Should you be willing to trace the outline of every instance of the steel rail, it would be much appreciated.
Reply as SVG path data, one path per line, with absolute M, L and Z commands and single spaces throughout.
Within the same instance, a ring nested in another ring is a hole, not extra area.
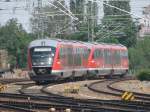
M 0 104 L 1 109 L 2 108 L 5 108 L 19 111 L 24 112 L 37 112 L 29 109 L 28 109 L 20 107 L 10 105 L 6 104 Z
M 150 110 L 150 103 L 146 102 L 136 103 L 138 102 L 130 102 L 114 101 L 96 100 L 91 100 L 89 99 L 85 100 L 77 99 L 69 97 L 65 97 L 60 95 L 54 94 L 50 92 L 45 92 L 45 88 L 49 86 L 50 85 L 46 85 L 40 90 L 48 94 L 50 96 L 37 96 L 25 94 L 18 94 L 4 93 L 0 93 L 0 97 L 3 98 L 9 98 L 9 100 L 8 102 L 4 101 L 1 101 L 1 103 L 8 104 L 8 105 L 17 107 L 21 108 L 25 108 L 29 109 L 29 105 L 30 105 L 32 110 L 33 109 L 40 107 L 44 109 L 47 104 L 47 109 L 49 105 L 50 108 L 51 106 L 59 109 L 65 108 L 69 108 L 76 111 L 87 110 L 95 112 L 103 111 L 112 112 L 120 111 L 121 112 L 127 112 L 131 111 L 136 112 L 145 112 Z M 43 104 L 35 103 L 35 101 L 39 101 L 40 102 L 42 101 L 48 103 L 46 104 Z M 18 99 L 23 101 L 26 100 L 26 102 L 17 102 Z M 10 99 L 16 99 L 16 100 L 11 102 Z M 30 101 L 28 103 L 27 100 L 29 97 Z M 104 82 L 106 80 L 104 80 L 100 82 Z M 49 101 L 50 104 L 48 104 Z
M 141 100 L 150 101 L 150 94 L 139 93 L 137 92 L 129 91 L 132 92 L 135 96 L 135 98 Z M 126 91 L 121 89 L 116 88 L 115 89 L 112 85 L 119 82 L 123 81 L 125 80 L 119 80 L 117 81 L 112 82 L 108 85 L 107 86 L 108 88 L 114 91 L 121 92 L 119 93 L 124 93 Z
M 54 97 L 51 93 L 49 97 L 37 96 L 27 95 L 11 94 L 2 94 L 1 92 L 0 97 L 1 95 L 4 99 L 4 95 L 7 99 L 8 97 L 19 98 L 28 99 L 30 97 L 31 100 L 41 100 L 45 101 L 46 100 L 50 102 L 56 103 L 67 104 L 71 106 L 72 108 L 72 105 L 81 105 L 79 106 L 84 105 L 88 105 L 88 108 L 91 104 L 93 106 L 91 107 L 95 106 L 95 103 L 94 102 L 90 102 L 90 105 L 89 102 L 88 104 L 86 100 L 84 101 L 78 100 L 76 99 L 63 97 L 59 95 L 60 96 L 54 95 Z M 111 102 L 101 101 L 101 104 L 99 99 L 99 104 L 107 105 L 111 106 L 110 105 L 116 106 L 120 106 L 120 108 L 123 107 L 129 108 L 130 107 L 130 108 L 135 108 L 137 110 L 137 106 L 136 104 L 135 107 L 134 106 L 134 105 L 132 106 L 129 106 L 129 104 L 125 105 L 124 105 L 119 102 L 121 104 L 119 105 L 118 103 L 114 103 L 110 101 Z M 139 108 L 140 110 L 144 108 L 145 110 L 146 108 L 142 106 L 138 106 L 138 110 Z
M 115 106 L 119 106 L 123 108 L 132 108 L 137 109 L 135 110 L 142 109 L 140 110 L 145 109 L 150 110 L 149 105 L 150 107 L 150 103 L 135 102 L 126 102 L 120 101 L 116 100 L 118 101 L 114 101 L 100 100 L 93 100 L 87 99 L 89 100 L 85 99 L 87 100 L 74 99 L 78 102 L 81 102 L 85 104 L 89 104 L 94 105 L 92 104 L 97 105 L 95 104 L 101 105 L 99 104 L 103 105 L 107 105 L 112 106 L 112 104 L 115 108 Z M 42 91 L 47 94 L 52 95 L 57 95 L 55 94 L 54 94 L 48 91 L 46 91 L 46 87 L 49 87 L 47 86 L 43 88 Z M 104 82 L 105 80 L 101 81 L 99 82 Z M 61 97 L 61 95 L 59 95 L 57 96 Z
M 88 86 L 88 90 L 89 89 L 95 92 L 100 93 L 106 94 L 114 96 L 121 97 L 121 95 L 126 91 L 124 90 L 123 90 L 112 87 L 112 84 L 122 81 L 129 80 L 133 80 L 131 79 L 122 79 L 113 81 L 111 83 L 111 80 L 99 81 L 92 83 Z M 141 93 L 132 92 L 135 96 L 136 99 L 145 101 L 149 102 L 150 100 L 150 95 L 149 94 L 145 94 Z M 109 92 L 107 91 L 101 90 L 94 88 L 95 85 L 101 83 L 105 83 L 106 81 L 110 81 L 110 82 L 108 82 L 106 86 L 108 86 L 106 87 L 112 91 L 113 92 Z
M 76 111 L 79 110 L 77 111 L 86 110 L 84 109 L 88 110 L 97 111 L 97 112 L 102 110 L 104 111 L 117 112 L 115 111 L 126 112 L 130 112 L 128 111 L 137 112 L 145 112 L 149 110 L 150 109 L 137 108 L 139 109 L 130 108 L 126 107 L 128 108 L 117 108 L 103 105 L 99 106 L 90 105 L 86 105 L 80 104 L 81 105 L 66 104 L 43 104 L 28 102 L 13 102 L 7 101 L 9 102 L 4 101 L 3 103 L 9 105 L 17 107 L 31 109 L 29 110 L 36 109 L 49 109 L 51 107 L 61 110 L 64 109 L 69 108 Z

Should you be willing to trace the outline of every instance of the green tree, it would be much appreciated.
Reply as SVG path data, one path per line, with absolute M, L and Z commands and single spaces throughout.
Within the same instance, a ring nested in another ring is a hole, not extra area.
M 71 0 L 70 5 L 70 10 L 74 13 L 81 23 L 76 25 L 75 26 L 76 32 L 72 34 L 73 39 L 78 40 L 86 41 L 90 41 L 91 39 L 92 33 L 96 32 L 94 30 L 94 29 L 97 25 L 97 18 L 98 10 L 97 3 L 85 0 Z M 88 36 L 88 32 L 89 34 L 89 39 Z
M 110 40 L 115 37 L 119 42 L 120 43 L 127 46 L 128 47 L 134 46 L 136 43 L 136 33 L 137 29 L 135 24 L 132 19 L 131 15 L 128 14 L 115 8 L 105 5 L 104 6 L 104 16 L 102 20 L 101 28 L 99 30 L 100 34 L 99 32 L 97 36 L 98 41 L 101 38 L 110 38 Z M 129 4 L 130 0 L 125 0 L 127 1 L 105 1 L 105 3 L 106 3 L 119 8 L 127 11 L 130 12 L 130 6 Z
M 8 51 L 9 55 L 9 63 L 15 65 L 19 67 L 25 67 L 26 65 L 26 60 L 27 48 L 28 44 L 33 38 L 30 37 L 34 37 L 27 33 L 26 32 L 23 28 L 21 24 L 17 23 L 17 20 L 16 19 L 12 19 L 8 21 L 5 26 L 1 26 L 0 29 L 0 49 L 6 49 Z
M 144 40 L 142 40 L 138 41 L 136 45 L 134 46 L 136 47 L 129 48 L 129 54 L 130 64 L 130 68 L 136 70 L 140 69 L 144 69 L 148 68 L 149 70 L 150 66 L 150 38 L 146 38 L 146 36 Z

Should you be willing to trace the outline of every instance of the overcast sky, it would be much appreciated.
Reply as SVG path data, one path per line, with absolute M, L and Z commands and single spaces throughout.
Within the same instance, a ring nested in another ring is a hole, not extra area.
M 6 22 L 7 21 L 11 18 L 17 18 L 20 23 L 22 23 L 24 28 L 29 31 L 31 30 L 30 27 L 30 23 L 29 21 L 31 16 L 32 8 L 32 7 L 37 4 L 32 2 L 37 0 L 11 0 L 15 2 L 2 2 L 6 0 L 0 0 L 0 9 L 4 9 L 5 10 L 0 10 L 0 24 L 4 25 Z M 150 5 L 150 0 L 132 0 L 130 1 L 131 9 L 131 13 L 132 13 L 137 16 L 142 17 L 142 16 L 143 7 Z M 102 3 L 100 4 L 99 5 L 99 13 L 100 19 L 103 15 L 103 7 Z M 14 6 L 18 8 L 15 10 Z M 26 1 L 30 1 L 29 3 Z M 101 1 L 103 0 L 99 0 Z

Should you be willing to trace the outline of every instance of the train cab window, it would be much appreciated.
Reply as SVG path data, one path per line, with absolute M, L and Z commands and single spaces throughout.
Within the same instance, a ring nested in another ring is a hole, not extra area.
M 34 47 L 33 49 L 32 47 L 30 51 L 31 53 L 32 62 L 33 66 L 48 66 L 52 65 L 55 53 L 55 47 Z

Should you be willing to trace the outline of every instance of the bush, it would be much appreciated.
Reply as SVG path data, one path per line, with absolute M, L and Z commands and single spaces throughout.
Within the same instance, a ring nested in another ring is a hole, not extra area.
M 145 80 L 150 81 L 150 69 L 143 69 L 145 70 L 140 70 L 138 73 L 137 78 L 142 81 Z

